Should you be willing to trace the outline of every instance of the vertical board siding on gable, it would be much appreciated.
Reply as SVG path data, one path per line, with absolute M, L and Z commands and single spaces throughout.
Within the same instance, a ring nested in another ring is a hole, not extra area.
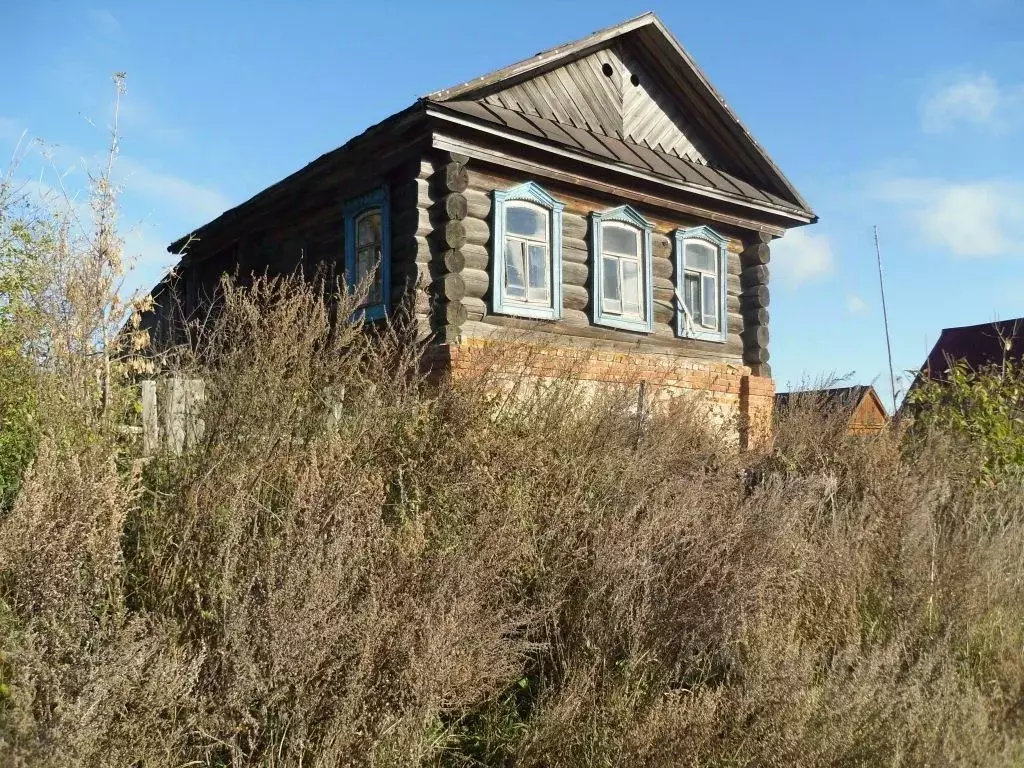
M 696 129 L 635 56 L 624 45 L 600 50 L 548 72 L 488 94 L 481 99 L 484 103 L 539 117 L 593 133 L 621 139 L 706 165 L 708 160 L 708 150 L 696 137 Z M 604 65 L 611 67 L 611 76 L 604 75 Z M 638 84 L 634 85 L 631 78 L 637 76 Z
M 653 301 L 653 330 L 651 334 L 635 334 L 619 331 L 610 331 L 614 337 L 626 340 L 643 338 L 677 348 L 682 355 L 738 362 L 742 359 L 743 343 L 740 334 L 743 329 L 743 320 L 740 314 L 740 241 L 730 238 L 728 247 L 727 302 L 729 333 L 725 344 L 677 338 L 675 327 L 675 269 L 672 238 L 677 227 L 687 228 L 704 222 L 691 220 L 669 221 L 640 210 L 656 224 L 652 242 Z M 589 213 L 608 209 L 613 202 L 587 197 L 585 188 L 569 191 L 545 181 L 545 188 L 557 199 L 567 204 L 563 213 L 562 252 L 563 319 L 555 322 L 542 321 L 537 329 L 561 329 L 561 333 L 571 333 L 571 329 L 587 329 L 592 334 L 606 331 L 591 323 L 590 278 L 591 262 Z M 485 245 L 464 246 L 464 252 L 473 256 L 472 268 L 467 254 L 466 269 L 474 278 L 465 280 L 466 293 L 463 302 L 469 311 L 469 319 L 498 324 L 516 323 L 514 319 L 490 316 L 490 250 L 492 246 L 489 240 Z M 489 195 L 496 189 L 506 189 L 531 179 L 489 169 L 485 171 L 470 164 L 468 168 L 469 186 L 465 194 L 478 199 Z M 489 221 L 484 217 L 478 221 L 489 227 Z

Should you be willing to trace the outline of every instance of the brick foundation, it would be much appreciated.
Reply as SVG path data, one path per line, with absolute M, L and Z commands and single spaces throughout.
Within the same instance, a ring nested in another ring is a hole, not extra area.
M 775 387 L 772 379 L 752 375 L 748 366 L 680 357 L 679 353 L 671 354 L 591 348 L 586 349 L 542 343 L 473 338 L 465 338 L 458 343 L 433 346 L 425 356 L 424 363 L 433 373 L 458 378 L 471 377 L 487 373 L 498 378 L 527 376 L 543 380 L 569 378 L 599 386 L 603 384 L 638 386 L 643 382 L 645 391 L 653 402 L 662 402 L 678 397 L 696 397 L 709 406 L 714 417 L 722 422 L 736 425 L 738 445 L 745 449 L 757 447 L 770 438 Z

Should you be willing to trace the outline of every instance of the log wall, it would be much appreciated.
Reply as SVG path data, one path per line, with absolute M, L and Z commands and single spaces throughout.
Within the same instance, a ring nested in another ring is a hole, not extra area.
M 655 227 L 652 239 L 653 308 L 653 332 L 649 334 L 632 333 L 593 324 L 591 299 L 590 212 L 608 210 L 626 201 L 603 199 L 577 188 L 568 189 L 546 184 L 545 188 L 566 206 L 563 214 L 562 253 L 563 318 L 558 321 L 538 321 L 491 314 L 491 215 L 490 196 L 494 190 L 508 188 L 528 180 L 503 169 L 494 169 L 468 163 L 464 166 L 466 211 L 459 234 L 464 237 L 461 260 L 464 294 L 461 300 L 468 320 L 550 333 L 672 348 L 681 356 L 744 364 L 748 335 L 743 311 L 744 265 L 742 255 L 747 245 L 738 233 L 722 232 L 730 237 L 728 248 L 728 338 L 724 344 L 677 338 L 676 331 L 674 232 L 679 228 L 694 226 L 704 222 L 664 218 L 656 212 L 638 209 Z

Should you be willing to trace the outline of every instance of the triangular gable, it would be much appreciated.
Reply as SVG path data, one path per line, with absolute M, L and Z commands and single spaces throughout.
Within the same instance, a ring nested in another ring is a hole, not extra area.
M 649 13 L 597 33 L 571 44 L 555 48 L 461 85 L 431 93 L 425 99 L 435 103 L 472 101 L 624 141 L 696 163 L 722 169 L 814 216 L 806 202 L 732 112 L 686 52 L 654 14 Z
M 489 105 L 501 107 L 609 137 L 622 139 L 704 165 L 708 162 L 710 150 L 695 128 L 687 122 L 682 110 L 624 45 L 613 43 L 607 47 L 521 82 L 482 95 L 479 100 Z

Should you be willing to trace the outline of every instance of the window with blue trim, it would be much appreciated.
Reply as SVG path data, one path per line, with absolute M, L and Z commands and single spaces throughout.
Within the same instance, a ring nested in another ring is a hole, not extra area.
M 493 242 L 492 309 L 495 313 L 543 319 L 559 319 L 562 315 L 562 214 L 564 206 L 534 182 L 528 182 L 510 189 L 493 191 Z
M 652 225 L 630 206 L 626 205 L 606 212 L 591 214 L 592 230 L 592 258 L 594 323 L 621 329 L 644 332 L 652 332 L 653 301 L 651 259 L 651 241 Z
M 387 187 L 382 187 L 350 200 L 344 204 L 345 234 L 345 267 L 346 283 L 350 291 L 362 287 L 366 292 L 358 310 L 365 319 L 379 319 L 386 315 L 390 297 L 390 207 Z
M 677 317 L 677 336 L 702 340 L 722 342 L 726 341 L 728 332 L 727 297 L 727 240 L 706 225 L 686 230 L 677 230 L 675 237 L 677 288 L 677 299 L 679 306 Z

